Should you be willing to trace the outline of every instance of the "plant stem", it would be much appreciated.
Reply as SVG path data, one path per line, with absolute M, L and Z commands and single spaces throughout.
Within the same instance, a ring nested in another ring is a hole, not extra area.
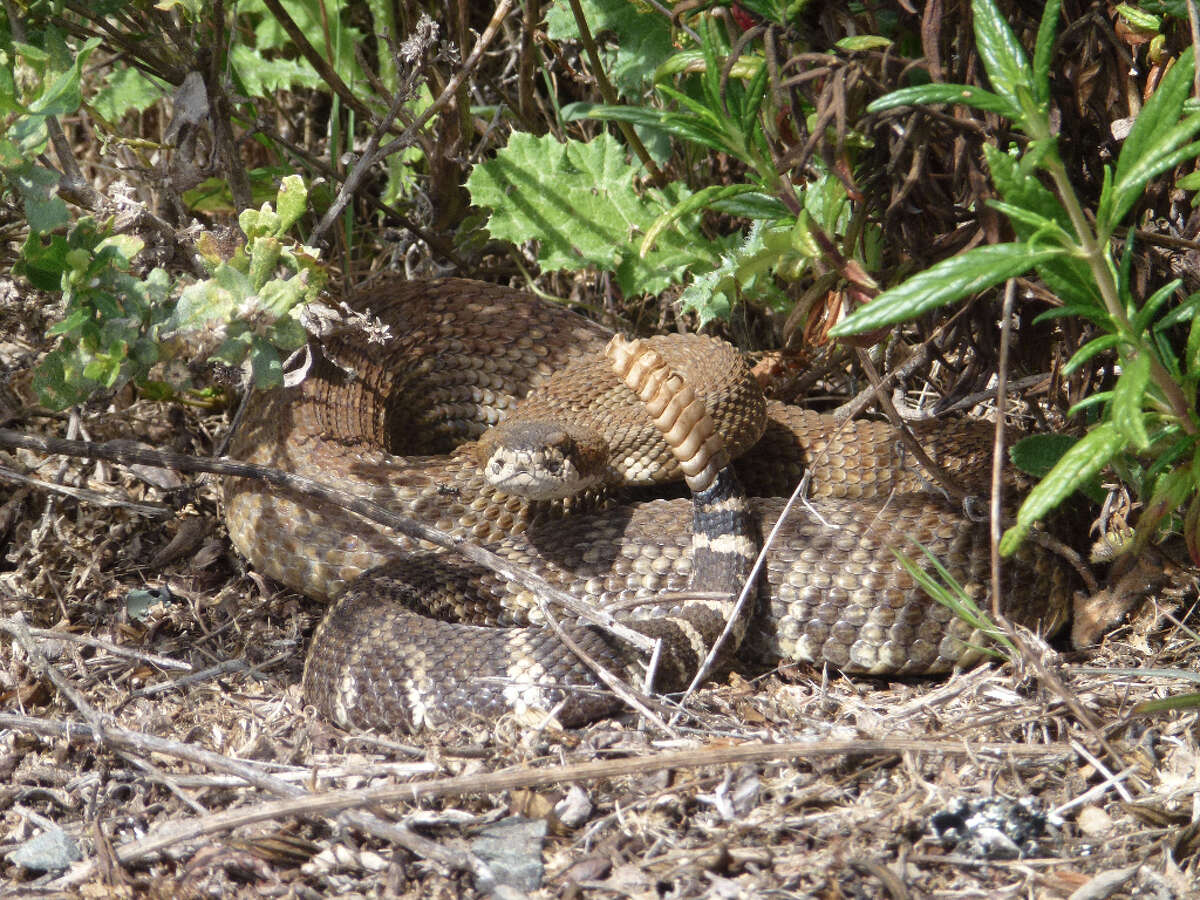
M 1164 368 L 1151 347 L 1147 346 L 1141 335 L 1134 334 L 1119 298 L 1118 288 L 1112 277 L 1106 254 L 1083 211 L 1061 160 L 1054 154 L 1046 159 L 1046 168 L 1055 184 L 1060 199 L 1075 229 L 1081 250 L 1098 286 L 1107 311 L 1114 322 L 1121 337 L 1139 353 L 1146 353 L 1150 359 L 1151 378 L 1166 398 L 1170 411 L 1189 435 L 1200 433 L 1200 429 L 1192 417 L 1190 407 L 1179 385 Z M 1048 123 L 1038 123 L 1044 127 L 1045 135 L 1035 135 L 1035 139 L 1050 139 Z

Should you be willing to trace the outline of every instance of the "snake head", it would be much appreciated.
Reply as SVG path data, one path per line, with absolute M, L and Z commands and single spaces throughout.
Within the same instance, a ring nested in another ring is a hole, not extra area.
M 561 422 L 523 421 L 511 423 L 501 423 L 484 434 L 476 444 L 475 453 L 485 479 L 491 486 L 503 492 L 536 500 L 564 499 L 600 486 L 607 480 L 609 449 L 603 438 L 584 428 Z

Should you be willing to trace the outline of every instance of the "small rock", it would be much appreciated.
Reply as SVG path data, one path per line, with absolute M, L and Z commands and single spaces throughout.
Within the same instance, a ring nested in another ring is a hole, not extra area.
M 1082 808 L 1076 819 L 1076 824 L 1082 833 L 1090 837 L 1097 837 L 1109 833 L 1113 826 L 1113 821 L 1110 815 L 1098 807 L 1090 805 Z
M 535 890 L 540 887 L 544 871 L 542 857 L 542 847 L 547 828 L 546 820 L 511 817 L 481 830 L 471 842 L 471 851 L 486 863 L 495 877 L 498 886 L 505 886 L 526 892 Z
M 586 792 L 576 785 L 572 785 L 568 790 L 566 796 L 555 805 L 554 811 L 561 823 L 568 828 L 577 828 L 584 824 L 593 812 L 593 806 Z
M 78 846 L 70 836 L 60 829 L 52 828 L 23 843 L 15 850 L 8 854 L 9 861 L 28 870 L 36 872 L 58 872 L 65 871 L 71 863 L 82 859 L 82 854 Z

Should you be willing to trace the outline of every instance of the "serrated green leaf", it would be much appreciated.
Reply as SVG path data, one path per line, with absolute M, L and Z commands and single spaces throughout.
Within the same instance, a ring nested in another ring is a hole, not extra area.
M 790 229 L 785 226 L 767 226 L 758 220 L 751 228 L 744 242 L 736 248 L 722 255 L 719 264 L 711 271 L 699 276 L 684 291 L 679 300 L 682 312 L 695 312 L 702 325 L 715 319 L 728 319 L 734 304 L 741 296 L 765 306 L 782 296 L 771 274 L 786 267 L 798 258 L 791 245 Z
M 1194 113 L 1180 121 L 1181 112 L 1191 89 L 1194 60 L 1193 47 L 1188 47 L 1177 59 L 1139 114 L 1125 140 L 1118 160 L 1109 203 L 1100 205 L 1105 218 L 1098 219 L 1102 232 L 1109 233 L 1139 198 L 1149 180 L 1183 158 L 1200 150 L 1200 146 L 1192 145 L 1179 160 L 1180 149 L 1200 127 L 1200 113 Z
M 1021 109 L 1020 90 L 1024 89 L 1034 96 L 1033 77 L 1024 48 L 1010 29 L 1007 20 L 992 0 L 972 0 L 971 9 L 978 53 L 993 89 L 1017 109 Z
M 1130 359 L 1126 359 L 1124 367 L 1113 391 L 1112 420 L 1128 441 L 1141 451 L 1148 449 L 1149 441 L 1145 425 L 1144 399 L 1149 381 L 1151 357 L 1143 350 Z
M 1061 249 L 1053 248 L 1034 251 L 1024 244 L 1013 243 L 979 247 L 939 263 L 881 294 L 868 304 L 856 311 L 832 329 L 829 335 L 837 337 L 861 333 L 911 319 L 953 301 L 978 292 L 1024 272 L 1064 253 Z
M 1036 96 L 1033 77 L 1024 49 L 1015 37 L 1004 16 L 992 0 L 973 0 L 972 7 L 976 48 L 993 89 L 1017 111 L 1016 120 L 1024 119 L 1020 95 L 1022 89 L 1032 96 Z
M 1004 202 L 1027 211 L 1043 219 L 1056 222 L 1067 241 L 1073 240 L 1074 228 L 1061 202 L 1012 156 L 986 144 L 983 149 L 992 179 Z M 1086 262 L 1071 255 L 1063 255 L 1039 265 L 1036 270 L 1048 287 L 1068 305 L 1094 305 L 1098 309 L 1104 308 L 1093 276 Z M 1031 239 L 1039 226 L 1034 221 L 1013 217 L 1014 230 L 1020 239 L 1026 241 Z
M 616 273 L 622 290 L 629 294 L 657 292 L 682 278 L 691 265 L 708 269 L 717 256 L 717 247 L 690 226 L 684 234 L 675 228 L 661 233 L 657 247 L 643 259 L 637 253 L 637 244 L 656 219 L 690 195 L 682 185 L 672 184 L 660 191 L 636 192 L 633 181 L 639 169 L 627 162 L 623 147 L 607 133 L 589 142 L 559 143 L 554 137 L 515 133 L 493 160 L 476 166 L 466 182 L 474 203 L 494 210 L 487 227 L 494 237 L 519 243 L 537 239 L 539 265 L 548 270 L 569 269 L 576 270 L 591 266 Z
M 605 49 L 605 70 L 623 97 L 638 97 L 653 76 L 655 69 L 669 59 L 674 50 L 671 23 L 667 18 L 651 11 L 649 7 L 622 0 L 580 0 L 584 17 L 593 36 Z M 546 11 L 546 34 L 553 40 L 578 40 L 578 28 L 568 2 L 556 2 Z M 612 34 L 613 40 L 606 40 L 606 34 Z
M 1033 64 L 1033 84 L 1035 91 L 1035 99 L 1041 104 L 1049 101 L 1049 72 L 1053 54 L 1054 39 L 1062 0 L 1048 0 L 1044 7 L 1036 40 Z
M 1007 202 L 993 199 L 987 201 L 988 205 L 1007 216 L 1013 223 L 1023 225 L 1030 238 L 1036 235 L 1041 237 L 1050 236 L 1054 238 L 1064 245 L 1070 245 L 1071 237 L 1058 222 L 1039 213 Z
M 915 86 L 894 91 L 870 103 L 866 109 L 872 114 L 903 106 L 922 105 L 937 103 L 961 103 L 985 111 L 996 113 L 1014 120 L 1020 118 L 1020 110 L 1004 97 L 980 88 L 964 85 L 938 83 Z
M 1093 427 L 1088 433 L 1066 452 L 1046 477 L 1033 488 L 1018 511 L 1016 524 L 1005 532 L 1000 543 L 1000 553 L 1007 556 L 1014 552 L 1035 524 L 1108 464 L 1126 445 L 1126 439 L 1112 422 L 1103 422 Z
M 132 65 L 121 68 L 115 68 L 105 77 L 103 85 L 89 101 L 89 108 L 94 110 L 110 123 L 118 123 L 126 113 L 143 111 L 163 98 L 165 90 Z

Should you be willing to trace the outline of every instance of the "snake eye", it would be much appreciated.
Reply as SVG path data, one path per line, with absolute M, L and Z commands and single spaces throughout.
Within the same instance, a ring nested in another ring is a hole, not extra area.
M 557 476 L 561 473 L 562 467 L 562 460 L 556 457 L 545 460 L 545 465 L 546 471 L 553 476 Z

